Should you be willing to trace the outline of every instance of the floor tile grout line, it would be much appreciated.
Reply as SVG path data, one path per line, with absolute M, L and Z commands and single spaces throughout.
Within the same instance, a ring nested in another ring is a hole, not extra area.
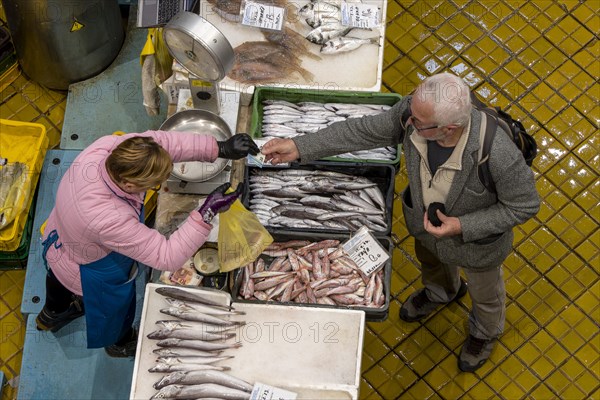
M 496 28 L 504 24 L 509 19 L 516 15 L 522 7 L 522 4 L 519 8 L 514 8 L 512 12 L 488 31 L 482 38 L 488 38 L 493 41 L 507 53 L 512 55 L 504 65 L 508 64 L 510 61 L 515 60 L 525 67 L 526 67 L 522 62 L 518 56 L 518 53 L 516 54 L 495 37 L 492 33 Z M 514 98 L 509 106 L 516 105 L 536 122 L 538 126 L 543 127 L 545 124 L 540 123 L 534 116 L 531 111 L 525 109 L 520 104 L 520 100 L 532 91 L 530 90 L 524 92 L 515 99 Z M 463 58 L 460 54 L 464 53 L 464 51 L 475 46 L 480 41 L 469 44 L 464 50 L 462 50 L 452 62 L 459 58 L 467 63 L 473 69 L 479 71 L 478 67 L 472 65 L 470 61 Z M 584 94 L 583 92 L 576 98 L 572 101 L 568 101 L 561 95 L 559 91 L 554 90 L 553 92 L 559 95 L 570 107 L 579 98 Z M 506 94 L 503 90 L 497 87 L 488 78 L 483 80 L 495 88 L 499 93 Z M 560 47 L 552 45 L 553 47 L 565 55 L 569 61 L 571 60 L 571 56 L 567 55 Z M 537 77 L 540 82 L 544 81 L 534 70 L 528 69 L 527 70 Z M 594 126 L 594 122 L 589 119 L 586 114 L 578 110 L 578 112 Z M 501 65 L 495 70 L 489 73 L 488 76 L 492 76 L 496 72 L 502 69 L 503 65 Z M 442 42 L 445 41 L 434 33 L 436 30 L 432 30 L 432 35 Z M 580 66 L 576 63 L 582 70 L 582 72 L 587 73 L 586 69 Z M 557 71 L 560 66 L 557 66 L 549 75 Z M 471 19 L 470 15 L 466 15 L 461 12 L 467 19 Z M 570 14 L 566 13 L 561 19 L 565 19 Z M 473 90 L 476 90 L 481 84 L 474 86 Z M 579 51 L 587 46 L 587 43 L 585 46 L 581 46 Z M 447 66 L 451 65 L 451 62 L 447 62 Z M 515 31 L 515 35 L 519 33 L 519 31 Z M 419 20 L 414 14 L 413 17 Z M 483 28 L 478 25 L 476 26 L 479 28 Z M 539 33 L 543 35 L 543 31 Z M 594 78 L 590 75 L 592 79 Z
M 524 312 L 524 314 L 531 318 L 535 322 L 538 329 L 537 334 L 542 331 L 548 335 L 553 339 L 553 343 L 558 344 L 569 356 L 574 357 L 576 352 L 582 349 L 587 341 L 583 340 L 584 344 L 572 352 L 563 345 L 561 340 L 553 335 L 547 328 L 548 325 L 557 318 L 560 316 L 558 315 L 550 319 L 545 323 L 538 321 L 535 317 L 531 315 L 529 311 L 523 307 L 520 303 L 515 301 L 514 304 Z M 522 359 L 516 352 L 525 346 L 525 344 L 529 342 L 529 340 L 524 340 L 524 342 L 512 351 L 509 353 L 514 356 L 525 365 L 527 365 L 527 361 Z M 544 357 L 543 350 L 534 345 L 539 351 L 539 357 L 536 358 L 536 362 L 540 357 Z M 564 361 L 565 363 L 571 358 L 567 357 Z M 583 312 L 581 313 L 587 317 L 587 313 Z M 600 336 L 600 334 L 596 332 L 595 336 Z M 569 325 L 569 327 L 573 328 L 571 331 L 574 331 L 575 329 Z M 583 365 L 579 360 L 578 362 Z
M 551 230 L 550 228 L 540 222 L 540 226 L 534 230 L 529 233 L 528 237 L 520 242 L 513 244 L 513 251 L 518 254 L 532 267 L 536 267 L 523 253 L 518 250 L 518 246 L 526 244 L 526 242 L 533 240 L 529 237 L 542 229 L 546 228 L 558 242 L 564 246 L 565 248 L 573 250 L 576 257 L 585 263 L 587 262 L 575 249 L 582 244 L 588 241 L 594 235 L 600 230 L 600 227 L 597 227 L 595 231 L 591 233 L 574 246 L 568 244 L 561 239 L 560 235 Z M 554 263 L 553 266 L 557 266 L 556 265 L 570 254 L 566 254 Z

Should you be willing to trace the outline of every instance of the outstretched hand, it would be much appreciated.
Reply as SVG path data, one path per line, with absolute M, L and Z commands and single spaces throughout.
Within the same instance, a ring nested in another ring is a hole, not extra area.
M 284 139 L 277 138 L 270 140 L 263 146 L 261 151 L 266 157 L 265 161 L 275 164 L 291 162 L 297 160 L 300 156 L 299 152 L 294 141 L 290 139 Z
M 205 201 L 198 210 L 202 217 L 205 223 L 210 223 L 213 217 L 217 214 L 228 210 L 233 203 L 239 198 L 243 191 L 244 186 L 243 184 L 239 184 L 234 192 L 226 194 L 225 192 L 230 188 L 230 183 L 226 183 L 219 186 L 208 195 Z

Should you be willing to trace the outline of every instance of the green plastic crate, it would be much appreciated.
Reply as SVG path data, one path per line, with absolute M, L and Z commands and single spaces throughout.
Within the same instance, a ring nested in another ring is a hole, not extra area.
M 250 134 L 253 138 L 262 138 L 263 100 L 284 100 L 292 103 L 307 102 L 330 103 L 363 104 L 375 104 L 392 106 L 402 99 L 401 95 L 393 93 L 367 92 L 335 91 L 295 89 L 271 87 L 258 87 L 255 92 L 253 101 Z M 331 157 L 325 158 L 325 160 L 338 162 L 353 163 L 371 163 L 392 165 L 397 168 L 400 164 L 401 150 L 400 144 L 398 146 L 396 159 L 392 160 L 360 159 L 351 158 Z

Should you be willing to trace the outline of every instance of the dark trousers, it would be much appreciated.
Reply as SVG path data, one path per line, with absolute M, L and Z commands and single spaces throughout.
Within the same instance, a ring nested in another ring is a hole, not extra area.
M 53 313 L 58 314 L 67 311 L 73 301 L 75 294 L 66 288 L 54 275 L 51 270 L 49 270 L 46 279 L 46 302 L 44 308 Z M 131 326 L 128 331 L 124 333 L 122 337 L 115 344 L 119 346 L 123 346 L 135 336 L 135 332 Z
M 46 279 L 46 298 L 45 309 L 54 313 L 61 313 L 67 311 L 70 305 L 73 300 L 74 294 L 62 285 L 62 284 L 54 275 L 51 270 L 49 270 Z
M 497 338 L 503 332 L 505 323 L 505 286 L 503 278 L 502 264 L 497 267 L 481 270 L 463 269 L 468 285 L 468 290 L 472 303 L 472 309 L 469 315 L 469 333 L 480 339 L 490 339 Z M 447 303 L 455 297 L 460 287 L 459 266 L 446 264 L 422 245 L 419 241 L 415 239 L 415 249 L 417 257 L 421 263 L 422 281 L 427 291 L 427 296 L 433 301 Z

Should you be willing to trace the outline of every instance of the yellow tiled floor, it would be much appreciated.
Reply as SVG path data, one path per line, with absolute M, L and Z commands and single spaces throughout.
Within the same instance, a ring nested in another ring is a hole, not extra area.
M 368 323 L 363 358 L 360 399 L 561 399 L 600 399 L 600 180 L 600 138 L 598 131 L 600 120 L 600 42 L 600 1 L 502 1 L 434 0 L 416 1 L 389 1 L 382 90 L 407 94 L 427 75 L 450 69 L 464 78 L 489 103 L 503 107 L 520 119 L 536 139 L 541 152 L 533 164 L 543 208 L 534 219 L 515 229 L 514 253 L 504 262 L 507 293 L 507 328 L 490 359 L 476 374 L 460 373 L 455 361 L 464 337 L 469 301 L 468 296 L 420 323 L 405 324 L 398 319 L 399 305 L 421 284 L 413 244 L 404 227 L 400 207 L 396 200 L 394 231 L 395 244 L 390 317 L 384 323 Z M 23 77 L 2 91 L 0 117 L 46 124 L 54 143 L 58 143 L 67 99 L 64 94 L 46 90 Z M 0 369 L 11 379 L 18 378 L 25 325 L 18 311 L 25 271 L 0 272 L 1 307 Z M 406 185 L 406 171 L 398 173 L 396 185 L 398 191 Z M 7 384 L 2 399 L 15 398 L 15 390 Z

